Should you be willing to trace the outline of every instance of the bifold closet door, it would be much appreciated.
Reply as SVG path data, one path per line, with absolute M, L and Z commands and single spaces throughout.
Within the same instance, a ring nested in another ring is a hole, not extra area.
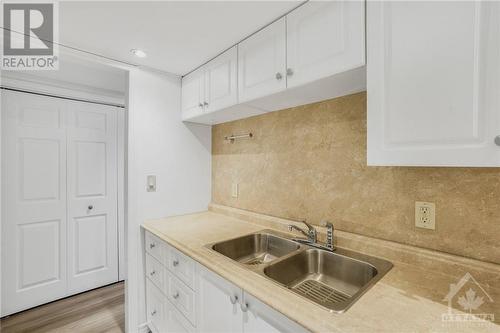
M 68 282 L 69 293 L 74 293 L 118 281 L 117 197 L 117 130 L 116 107 L 95 104 L 67 101 L 68 155 L 67 159 L 68 195 L 68 271 L 69 275 Z
M 2 90 L 1 94 L 2 100 L 2 260 L 2 316 L 26 309 L 65 296 L 67 292 L 67 257 L 66 158 L 65 100 Z
M 118 281 L 117 202 L 117 168 L 116 107 L 2 90 L 2 270 L 2 316 L 17 312 L 73 294 Z

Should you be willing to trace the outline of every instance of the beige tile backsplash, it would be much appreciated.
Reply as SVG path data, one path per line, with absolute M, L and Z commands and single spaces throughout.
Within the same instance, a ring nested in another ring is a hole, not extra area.
M 316 225 L 323 219 L 329 219 L 338 229 L 492 262 L 500 263 L 500 168 L 448 168 L 370 167 L 366 166 L 366 92 L 213 126 L 213 151 L 212 168 L 213 185 L 212 202 L 219 204 L 286 218 L 304 218 Z M 428 201 L 436 203 L 436 231 L 417 229 L 414 225 L 414 201 Z M 239 140 L 232 144 L 224 140 L 224 136 L 231 134 L 241 134 L 250 131 L 254 134 L 254 138 Z M 239 198 L 231 197 L 231 186 L 233 182 L 239 184 Z

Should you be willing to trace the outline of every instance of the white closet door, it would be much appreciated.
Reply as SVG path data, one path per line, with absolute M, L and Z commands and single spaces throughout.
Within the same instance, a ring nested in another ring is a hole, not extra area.
M 2 316 L 17 312 L 65 296 L 67 291 L 66 236 L 67 227 L 66 212 L 66 140 L 64 100 L 2 90 L 1 94 L 2 100 L 2 182 Z
M 118 281 L 117 208 L 117 154 L 116 107 L 88 103 L 74 102 L 68 102 L 67 116 L 68 120 L 68 222 L 69 235 L 68 248 L 69 294 Z

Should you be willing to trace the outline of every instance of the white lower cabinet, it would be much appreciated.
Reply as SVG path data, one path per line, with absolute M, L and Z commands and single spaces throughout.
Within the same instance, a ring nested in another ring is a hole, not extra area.
M 243 316 L 243 333 L 273 333 L 280 332 L 297 333 L 308 332 L 307 330 L 280 313 L 274 310 L 251 295 L 247 293 L 244 293 L 242 309 L 244 311 Z
M 146 302 L 148 326 L 153 333 L 197 332 L 202 333 L 241 333 L 245 332 L 265 333 L 282 332 L 299 333 L 308 331 L 290 319 L 266 305 L 251 295 L 165 243 L 149 247 L 150 242 L 146 241 Z M 181 266 L 171 264 L 175 258 L 182 258 L 183 267 L 193 267 L 193 279 L 184 279 L 186 270 L 177 270 L 172 268 Z M 151 251 L 160 248 L 163 254 L 155 256 L 161 260 L 159 261 L 150 256 Z M 146 232 L 146 240 L 159 240 L 150 233 Z M 159 279 L 157 273 L 150 275 L 152 271 L 161 272 L 163 279 Z

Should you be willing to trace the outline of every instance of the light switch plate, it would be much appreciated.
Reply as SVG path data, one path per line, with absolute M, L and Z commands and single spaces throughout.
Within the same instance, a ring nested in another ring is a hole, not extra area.
M 415 226 L 419 228 L 429 229 L 431 230 L 435 230 L 435 204 L 430 202 L 415 202 Z
M 238 183 L 232 183 L 231 192 L 231 196 L 234 198 L 238 198 L 239 190 L 239 188 Z
M 147 192 L 156 192 L 156 176 L 154 175 L 148 175 L 147 178 L 147 186 L 146 188 Z

